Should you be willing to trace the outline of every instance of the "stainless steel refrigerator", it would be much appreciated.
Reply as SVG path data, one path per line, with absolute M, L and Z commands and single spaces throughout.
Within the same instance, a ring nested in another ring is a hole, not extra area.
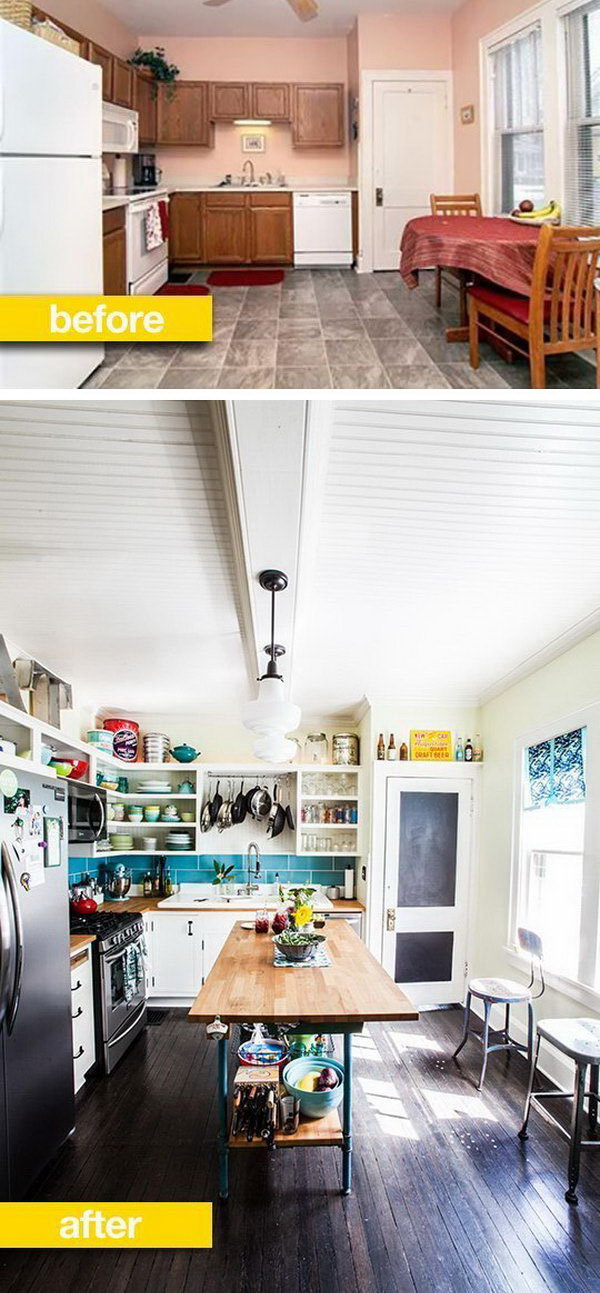
M 70 987 L 67 840 L 67 785 L 18 771 L 16 793 L 7 795 L 0 789 L 0 1196 L 1 1200 L 21 1200 L 74 1128 L 74 1092 Z

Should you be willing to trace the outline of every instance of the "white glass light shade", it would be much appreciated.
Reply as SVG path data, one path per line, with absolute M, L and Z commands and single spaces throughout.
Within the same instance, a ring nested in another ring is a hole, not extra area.
M 254 750 L 257 757 L 271 762 L 288 761 L 294 757 L 296 750 L 294 742 L 285 740 L 286 734 L 296 729 L 300 723 L 301 709 L 286 699 L 283 680 L 276 678 L 264 678 L 260 680 L 258 697 L 244 706 L 242 712 L 242 723 L 259 738 L 255 745 Z

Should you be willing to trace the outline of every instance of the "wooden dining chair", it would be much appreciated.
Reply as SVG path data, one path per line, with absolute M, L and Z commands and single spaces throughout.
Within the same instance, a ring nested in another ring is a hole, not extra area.
M 529 358 L 532 388 L 546 388 L 546 358 L 551 355 L 594 349 L 596 353 L 596 385 L 600 387 L 600 335 L 598 325 L 598 291 L 595 285 L 600 255 L 600 227 L 569 227 L 541 226 L 534 260 L 530 298 L 486 285 L 473 285 L 468 290 L 469 308 L 470 364 L 475 369 L 479 367 L 479 333 L 494 335 L 498 328 L 511 335 L 510 347 Z M 514 341 L 515 336 L 527 344 L 520 346 Z
M 431 194 L 430 199 L 431 214 L 435 216 L 482 216 L 481 200 L 479 193 L 451 195 Z M 467 306 L 466 291 L 468 284 L 472 278 L 466 271 L 447 267 L 437 266 L 435 270 L 435 301 L 437 309 L 441 308 L 442 296 L 442 275 L 447 275 L 453 287 L 458 288 L 460 295 L 460 312 L 461 320 L 466 319 Z

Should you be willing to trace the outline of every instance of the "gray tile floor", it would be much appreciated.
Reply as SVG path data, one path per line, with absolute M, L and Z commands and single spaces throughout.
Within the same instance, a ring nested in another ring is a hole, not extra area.
M 470 368 L 467 343 L 446 343 L 445 328 L 457 323 L 458 295 L 446 286 L 441 312 L 434 307 L 432 274 L 422 274 L 419 288 L 409 293 L 396 272 L 359 275 L 351 270 L 288 270 L 281 286 L 213 289 L 214 329 L 212 343 L 162 345 L 108 346 L 105 362 L 85 384 L 89 387 L 116 388 L 225 389 L 248 388 L 272 389 L 351 388 L 384 389 L 529 387 L 529 366 L 523 359 L 507 365 L 488 345 L 481 345 L 482 364 L 476 373 Z M 547 387 L 595 387 L 595 368 L 577 356 L 563 356 L 549 361 Z M 204 282 L 209 271 L 193 275 L 193 282 Z

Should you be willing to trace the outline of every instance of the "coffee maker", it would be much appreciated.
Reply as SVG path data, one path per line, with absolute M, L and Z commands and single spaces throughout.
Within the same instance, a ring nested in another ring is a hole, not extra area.
M 156 158 L 155 154 L 145 153 L 140 153 L 133 156 L 133 180 L 135 188 L 140 188 L 149 189 L 157 187 L 160 181 L 161 170 L 156 163 Z

